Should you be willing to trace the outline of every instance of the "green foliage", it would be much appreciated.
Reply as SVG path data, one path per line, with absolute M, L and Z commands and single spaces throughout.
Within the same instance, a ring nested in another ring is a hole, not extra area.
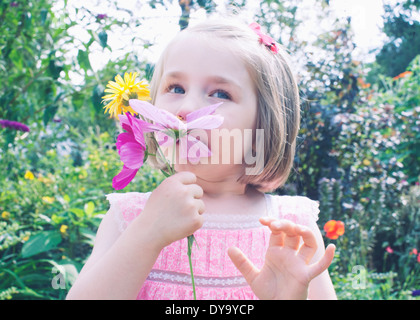
M 388 36 L 388 40 L 377 55 L 376 59 L 381 68 L 381 72 L 390 77 L 394 77 L 403 72 L 414 58 L 420 54 L 420 23 L 416 15 L 420 9 L 420 2 L 417 0 L 406 0 L 392 5 L 388 4 L 384 6 L 385 11 L 384 24 L 384 33 Z
M 319 180 L 317 190 L 320 203 L 320 227 L 331 219 L 344 221 L 347 231 L 337 242 L 340 258 L 336 268 L 342 274 L 335 279 L 342 286 L 348 286 L 348 275 L 343 277 L 356 265 L 375 272 L 394 272 L 392 288 L 376 287 L 373 281 L 369 290 L 376 291 L 371 297 L 380 299 L 389 294 L 389 298 L 403 298 L 410 292 L 418 288 L 420 280 L 418 276 L 420 269 L 419 256 L 413 253 L 420 245 L 420 230 L 418 224 L 420 206 L 418 201 L 420 177 L 418 147 L 420 122 L 419 111 L 419 69 L 420 57 L 414 59 L 407 71 L 394 79 L 383 77 L 381 88 L 367 85 L 363 80 L 358 80 L 359 91 L 356 98 L 359 103 L 351 112 L 347 110 L 336 111 L 335 115 L 328 118 L 328 113 L 319 113 L 315 128 L 321 121 L 328 125 L 327 129 L 317 132 L 320 141 L 328 140 L 331 144 L 318 155 L 327 164 Z M 355 298 L 364 298 L 368 291 L 357 292 L 353 290 L 351 296 Z M 315 190 L 314 180 L 308 180 L 307 190 Z M 336 170 L 331 170 L 331 164 L 335 164 Z M 311 144 L 307 152 L 312 155 Z M 348 292 L 343 292 L 343 298 L 347 296 Z M 304 176 L 308 173 L 303 167 Z M 385 292 L 379 293 L 379 289 Z
M 71 154 L 62 154 L 55 149 L 34 150 L 31 146 L 27 147 L 23 140 L 7 151 L 7 159 L 16 163 L 21 156 L 37 152 L 42 154 L 37 163 L 33 179 L 25 178 L 25 168 L 19 168 L 12 179 L 7 178 L 0 181 L 0 212 L 8 212 L 0 217 L 0 274 L 2 279 L 0 290 L 7 297 L 21 298 L 59 299 L 64 297 L 72 282 L 91 251 L 97 228 L 108 207 L 105 194 L 115 192 L 112 188 L 111 181 L 121 168 L 121 163 L 113 146 L 113 138 L 106 132 L 100 132 L 99 127 L 95 134 L 91 132 L 78 146 L 82 149 L 81 166 L 75 166 Z M 144 167 L 142 173 L 123 191 L 152 191 L 163 179 L 160 173 Z M 52 286 L 52 282 L 56 275 L 64 278 L 58 282 L 58 289 Z M 51 124 L 59 133 L 66 127 L 58 128 L 57 124 Z M 0 170 L 4 173 L 6 162 L 1 162 Z

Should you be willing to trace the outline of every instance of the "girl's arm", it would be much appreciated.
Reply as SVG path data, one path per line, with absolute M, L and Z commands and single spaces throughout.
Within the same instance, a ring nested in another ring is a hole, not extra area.
M 182 239 L 192 234 L 203 225 L 203 219 L 201 215 L 204 211 L 204 204 L 201 199 L 203 195 L 203 189 L 196 184 L 196 176 L 190 172 L 180 172 L 164 180 L 151 194 L 141 214 L 137 216 L 121 235 L 114 220 L 111 212 L 105 216 L 98 230 L 91 256 L 68 294 L 67 299 L 135 299 L 138 293 L 151 270 L 161 250 L 172 242 Z
M 162 248 L 149 232 L 143 223 L 141 215 L 133 221 L 121 236 L 116 224 L 111 214 L 107 214 L 104 218 L 98 230 L 93 251 L 91 255 L 73 286 L 67 295 L 67 299 L 135 299 L 141 287 L 148 275 Z

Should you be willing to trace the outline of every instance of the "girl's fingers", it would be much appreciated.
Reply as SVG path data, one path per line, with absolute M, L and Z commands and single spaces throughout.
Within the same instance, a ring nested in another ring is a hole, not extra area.
M 252 263 L 243 253 L 239 248 L 235 247 L 230 247 L 228 250 L 228 254 L 230 258 L 236 267 L 241 273 L 244 277 L 248 284 L 251 284 L 257 275 L 258 275 L 259 271 Z
M 267 217 L 262 217 L 259 219 L 260 223 L 266 226 L 269 226 L 271 223 L 272 222 L 276 220 L 275 218 L 269 217 L 265 216 Z
M 182 172 L 178 172 L 174 175 L 171 177 L 176 177 L 181 183 L 186 184 L 192 184 L 196 183 L 197 179 L 196 175 L 194 173 L 187 171 L 180 171 Z
M 200 199 L 195 199 L 196 203 L 197 201 L 198 212 L 200 215 L 204 213 L 205 211 L 205 206 L 204 202 Z
M 315 234 L 309 229 L 305 227 L 301 226 L 299 226 L 299 233 L 302 238 L 303 242 L 298 252 L 299 255 L 303 258 L 306 263 L 309 263 L 312 258 L 316 252 L 318 245 L 317 246 L 317 241 L 315 237 Z
M 335 250 L 335 246 L 334 244 L 330 244 L 326 249 L 326 250 L 322 258 L 317 262 L 309 266 L 309 276 L 311 280 L 319 275 L 327 269 L 330 265 L 334 257 Z
M 199 185 L 195 184 L 191 184 L 187 186 L 191 191 L 191 192 L 195 199 L 201 199 L 203 196 L 203 190 Z
M 300 237 L 296 230 L 297 226 L 293 223 L 287 220 L 281 220 L 273 219 L 268 225 L 272 233 L 270 244 L 275 245 L 288 247 L 294 250 L 298 249 L 300 241 Z
M 268 226 L 273 234 L 277 234 L 283 232 L 286 234 L 294 235 L 295 233 L 294 228 L 295 224 L 287 220 L 280 220 L 273 218 L 267 218 L 263 217 L 265 218 L 260 218 L 260 222 L 264 225 Z

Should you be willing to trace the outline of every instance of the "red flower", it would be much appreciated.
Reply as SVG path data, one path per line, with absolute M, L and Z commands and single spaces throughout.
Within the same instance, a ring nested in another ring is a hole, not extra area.
M 393 76 L 393 80 L 397 80 L 401 78 L 403 78 L 407 76 L 412 74 L 412 72 L 410 71 L 404 71 L 406 72 L 401 73 L 398 75 L 394 77 Z
M 387 246 L 385 250 L 387 250 L 385 251 L 391 254 L 394 252 L 392 248 L 389 246 Z
M 418 254 L 418 250 L 415 248 L 414 248 L 410 251 L 409 255 L 414 255 L 412 254 L 417 255 Z
M 324 224 L 324 230 L 326 233 L 326 237 L 333 240 L 337 239 L 340 236 L 344 234 L 345 230 L 344 223 L 341 221 L 331 220 Z
M 265 34 L 261 31 L 261 26 L 257 23 L 253 22 L 255 23 L 251 23 L 249 26 L 259 37 L 259 41 L 272 51 L 274 53 L 278 53 L 279 50 L 274 39 L 269 36 Z

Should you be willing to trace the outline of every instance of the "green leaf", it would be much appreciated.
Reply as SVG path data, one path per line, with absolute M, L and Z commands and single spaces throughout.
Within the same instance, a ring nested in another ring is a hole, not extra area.
M 53 119 L 58 109 L 58 106 L 52 105 L 53 106 L 49 106 L 45 109 L 43 117 L 43 121 L 45 126 L 47 125 L 49 121 Z
M 37 254 L 48 251 L 57 247 L 61 243 L 62 239 L 61 235 L 59 231 L 44 231 L 34 235 L 23 245 L 21 253 L 22 257 L 25 258 L 30 257 Z
M 82 209 L 76 208 L 70 208 L 69 211 L 73 213 L 78 217 L 80 218 L 84 217 L 85 213 Z
M 102 102 L 102 97 L 104 94 L 104 87 L 101 85 L 96 85 L 93 90 L 91 99 L 94 109 L 96 113 L 100 113 L 102 114 L 103 107 Z
M 23 67 L 23 63 L 22 54 L 15 49 L 14 49 L 10 52 L 9 57 L 14 64 L 18 69 L 22 69 Z
M 161 170 L 161 171 L 165 177 L 170 177 L 171 175 L 165 171 L 163 170 Z
M 79 49 L 77 57 L 77 60 L 81 68 L 86 71 L 89 69 L 91 69 L 91 67 L 88 54 L 87 52 L 80 49 Z
M 87 203 L 84 206 L 84 210 L 87 216 L 89 216 L 94 212 L 95 206 L 93 202 L 91 201 Z
M 48 69 L 53 79 L 58 79 L 60 75 L 61 71 L 63 71 L 63 63 L 60 61 L 53 58 L 51 58 L 48 64 Z
M 94 242 L 96 237 L 96 233 L 91 230 L 88 228 L 81 228 L 80 231 L 81 235 L 86 239 L 82 240 L 83 242 L 88 244 L 92 246 L 94 245 Z
M 48 10 L 47 10 L 43 8 L 42 10 L 41 8 L 40 15 L 40 20 L 42 25 L 44 25 L 47 18 L 48 12 Z
M 75 109 L 76 110 L 80 109 L 81 106 L 82 108 L 85 99 L 85 95 L 77 91 L 75 91 L 72 95 L 71 100 L 72 98 L 72 103 Z
M 103 47 L 101 48 L 105 48 L 107 45 L 107 33 L 105 31 L 101 31 L 98 35 L 99 40 L 100 44 Z

